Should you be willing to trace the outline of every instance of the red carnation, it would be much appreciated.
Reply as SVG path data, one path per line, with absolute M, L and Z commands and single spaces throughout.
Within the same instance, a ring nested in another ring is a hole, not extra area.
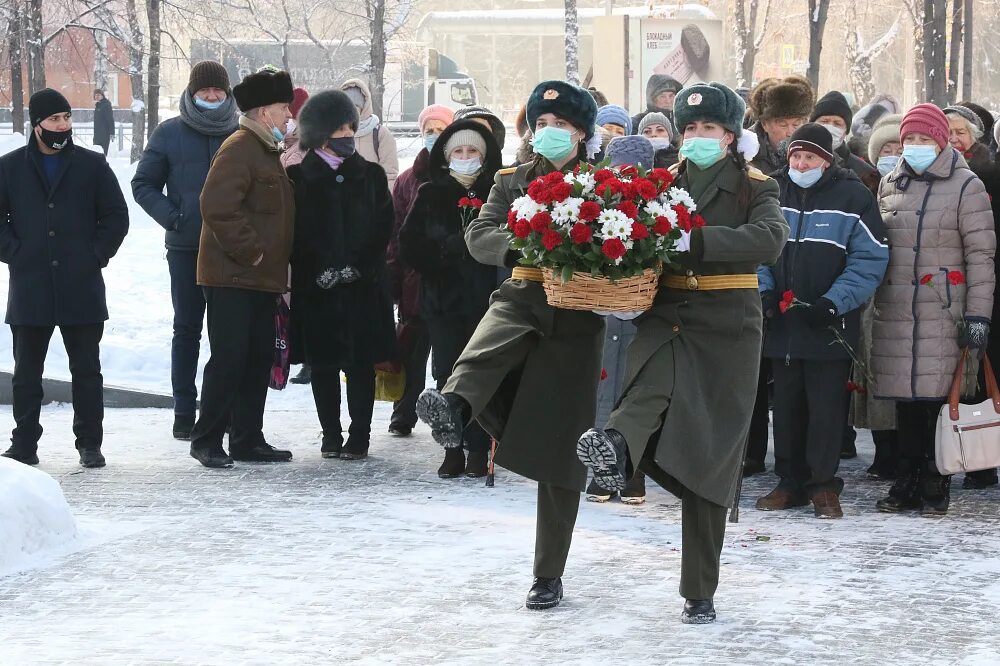
M 619 166 L 618 171 L 621 176 L 632 177 L 638 175 L 638 171 L 635 166 L 631 165 L 624 165 L 620 167 Z
M 638 196 L 647 201 L 656 198 L 657 194 L 658 194 L 656 186 L 649 180 L 644 178 L 637 178 L 632 181 L 632 184 Z
M 528 196 L 534 201 L 540 204 L 547 204 L 552 202 L 552 196 L 550 190 L 546 186 L 544 182 L 540 180 L 535 180 L 528 186 Z
M 964 274 L 960 271 L 951 271 L 947 273 L 947 278 L 950 284 L 956 286 L 961 285 L 965 283 L 965 279 Z
M 579 222 L 574 224 L 570 231 L 570 237 L 574 244 L 582 244 L 591 241 L 592 237 L 592 231 L 588 224 Z
M 920 285 L 925 285 L 932 284 L 933 275 L 929 273 L 921 277 L 919 281 Z
M 553 229 L 546 229 L 543 234 L 541 241 L 546 250 L 551 251 L 563 243 L 563 238 L 561 234 Z
M 649 237 L 649 230 L 646 225 L 640 222 L 632 222 L 631 239 L 636 240 L 642 240 Z
M 602 381 L 607 379 L 608 375 L 606 368 L 602 368 L 600 378 Z
M 684 231 L 690 232 L 693 227 L 690 213 L 687 208 L 679 204 L 677 204 L 671 207 L 678 216 L 677 226 Z
M 595 181 L 598 183 L 602 183 L 606 181 L 615 177 L 614 173 L 610 169 L 602 168 L 594 174 Z
M 626 247 L 622 241 L 616 238 L 612 238 L 604 241 L 602 247 L 602 251 L 604 255 L 613 261 L 615 261 L 623 257 L 626 251 Z
M 692 228 L 700 228 L 705 226 L 706 222 L 701 215 L 695 215 L 692 221 Z
M 469 205 L 470 205 L 470 199 L 467 197 L 463 197 L 459 199 L 458 204 L 459 207 L 465 207 Z
M 592 201 L 586 201 L 581 204 L 578 216 L 580 220 L 587 221 L 592 221 L 598 218 L 602 210 L 601 206 L 597 203 Z
M 615 208 L 624 214 L 632 220 L 638 220 L 638 209 L 635 203 L 631 201 L 624 201 Z
M 560 171 L 555 171 L 550 173 L 543 177 L 543 181 L 550 187 L 551 187 L 558 183 L 564 182 L 564 176 Z
M 789 290 L 784 292 L 781 302 L 779 304 L 779 310 L 781 314 L 785 314 L 789 308 L 791 308 L 793 304 L 795 299 L 795 295 L 793 291 Z
M 549 191 L 553 201 L 556 202 L 562 202 L 572 194 L 572 186 L 568 183 L 562 181 L 551 186 Z
M 859 395 L 863 395 L 867 392 L 864 388 L 852 381 L 848 381 L 847 386 L 847 392 L 858 393 Z
M 531 225 L 527 220 L 519 219 L 512 225 L 512 230 L 516 237 L 523 239 L 527 238 L 531 232 Z
M 610 178 L 598 185 L 595 190 L 598 196 L 604 197 L 607 192 L 613 195 L 622 193 L 624 185 L 621 181 L 615 178 Z
M 483 200 L 478 198 L 471 198 L 468 205 L 472 207 L 477 209 L 481 209 L 484 204 Z
M 647 175 L 648 179 L 658 185 L 661 192 L 670 186 L 675 179 L 669 170 L 661 168 L 655 168 Z
M 517 213 L 513 210 L 509 210 L 507 217 L 507 223 L 508 227 L 512 228 L 517 219 Z
M 654 233 L 664 236 L 670 233 L 673 228 L 668 218 L 664 216 L 657 216 L 655 222 L 653 229 Z
M 530 221 L 530 226 L 533 231 L 541 232 L 548 228 L 552 222 L 552 216 L 547 212 L 543 211 L 535 214 Z

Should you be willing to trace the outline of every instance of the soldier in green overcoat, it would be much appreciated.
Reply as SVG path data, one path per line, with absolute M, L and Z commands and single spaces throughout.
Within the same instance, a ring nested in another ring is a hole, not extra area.
M 675 101 L 675 119 L 684 139 L 674 185 L 689 191 L 707 225 L 689 233 L 690 249 L 665 271 L 653 309 L 636 320 L 637 334 L 629 350 L 623 395 L 604 429 L 587 431 L 580 439 L 577 450 L 582 462 L 593 469 L 599 486 L 618 491 L 637 468 L 682 500 L 682 568 L 679 593 L 686 599 L 681 621 L 702 624 L 715 620 L 713 597 L 717 587 L 726 511 L 734 499 L 755 399 L 762 338 L 762 316 L 755 272 L 758 264 L 773 263 L 782 251 L 789 231 L 779 206 L 777 184 L 747 163 L 735 144 L 742 130 L 744 103 L 736 93 L 720 83 L 694 85 L 681 91 Z
M 417 401 L 417 415 L 431 427 L 434 439 L 446 447 L 460 447 L 464 428 L 475 418 L 498 442 L 495 463 L 538 482 L 537 523 L 533 582 L 525 605 L 533 610 L 558 606 L 564 592 L 561 582 L 587 474 L 575 453 L 578 434 L 594 423 L 597 387 L 600 379 L 604 328 L 603 317 L 589 312 L 557 309 L 547 304 L 539 269 L 516 266 L 522 254 L 512 250 L 505 227 L 512 202 L 525 194 L 531 181 L 554 171 L 571 172 L 587 155 L 586 143 L 594 137 L 597 107 L 587 90 L 559 80 L 539 83 L 527 101 L 527 118 L 533 133 L 533 160 L 518 167 L 499 171 L 486 203 L 465 232 L 466 243 L 472 256 L 483 264 L 514 267 L 513 276 L 492 295 L 490 307 L 466 347 L 442 391 L 426 390 Z

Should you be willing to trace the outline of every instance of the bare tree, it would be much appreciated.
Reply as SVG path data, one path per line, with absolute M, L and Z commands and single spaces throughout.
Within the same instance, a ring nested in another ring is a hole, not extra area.
M 873 62 L 884 53 L 897 37 L 902 16 L 898 14 L 893 23 L 885 33 L 871 44 L 866 46 L 857 17 L 855 3 L 848 3 L 844 22 L 846 34 L 845 44 L 847 61 L 849 65 L 848 73 L 854 98 L 862 103 L 873 98 L 878 91 L 873 78 Z
M 45 47 L 46 41 L 43 36 L 43 0 L 26 0 L 25 27 L 24 42 L 27 48 L 27 68 L 29 80 L 29 93 L 32 94 L 46 87 L 45 58 Z
M 947 8 L 947 0 L 924 0 L 924 23 L 923 56 L 925 71 L 925 101 L 944 107 L 947 103 L 946 46 Z
M 580 81 L 579 66 L 579 28 L 577 6 L 577 0 L 564 0 L 565 34 L 566 80 L 570 83 L 578 85 Z
M 916 99 L 923 99 L 924 93 L 926 67 L 924 60 L 924 47 L 923 43 L 925 31 L 924 16 L 924 0 L 903 0 L 904 7 L 911 20 L 914 36 L 913 46 L 914 50 L 914 91 Z
M 126 42 L 129 60 L 128 71 L 133 98 L 131 107 L 132 115 L 132 145 L 130 157 L 132 162 L 136 162 L 140 158 L 144 148 L 145 130 L 145 99 L 143 64 L 145 52 L 145 40 L 137 9 L 136 0 L 125 0 L 126 24 L 129 38 Z
M 808 0 L 809 16 L 809 48 L 807 76 L 814 88 L 818 88 L 820 63 L 825 27 L 828 16 L 830 0 Z
M 946 91 L 948 103 L 953 105 L 957 100 L 959 63 L 964 31 L 964 23 L 963 16 L 964 0 L 952 0 L 952 18 L 948 62 L 948 71 Z
M 964 49 L 963 54 L 962 89 L 962 95 L 965 100 L 972 100 L 973 88 L 973 69 L 974 65 L 973 50 L 973 21 L 974 5 L 973 0 L 964 0 L 964 30 L 965 38 L 963 42 Z
M 21 9 L 19 0 L 14 0 L 7 8 L 7 22 L 8 35 L 7 44 L 10 69 L 12 117 L 12 131 L 16 133 L 23 132 L 25 124 L 24 107 L 23 59 L 22 54 L 23 35 Z
M 146 14 L 149 32 L 148 64 L 147 69 L 148 74 L 146 106 L 147 110 L 147 136 L 151 136 L 159 121 L 158 117 L 161 62 L 162 37 L 161 32 L 161 0 L 146 0 Z
M 749 0 L 749 6 L 745 5 L 745 0 L 735 0 L 734 23 L 734 30 L 736 41 L 737 86 L 751 86 L 754 81 L 754 71 L 756 55 L 762 45 L 768 26 L 772 1 L 764 0 L 763 14 L 759 34 L 756 29 L 760 0 Z

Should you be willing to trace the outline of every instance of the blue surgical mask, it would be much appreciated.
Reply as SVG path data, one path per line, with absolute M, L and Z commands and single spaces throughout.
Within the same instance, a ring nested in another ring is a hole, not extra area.
M 561 128 L 547 126 L 535 131 L 531 144 L 536 153 L 550 160 L 561 160 L 569 156 L 578 145 L 572 139 L 572 132 Z
M 884 156 L 879 158 L 876 165 L 879 172 L 882 176 L 888 175 L 888 174 L 893 172 L 898 164 L 900 158 L 897 156 Z
M 905 145 L 903 149 L 902 157 L 917 174 L 922 174 L 933 164 L 937 157 L 937 153 L 934 146 L 924 145 Z
M 224 104 L 225 100 L 218 101 L 214 102 L 210 102 L 202 99 L 200 97 L 194 96 L 194 102 L 197 107 L 206 110 L 215 110 L 219 108 Z
M 824 170 L 821 166 L 802 172 L 791 167 L 788 172 L 790 179 L 799 187 L 807 189 L 816 184 L 822 176 Z
M 693 137 L 688 139 L 685 139 L 679 151 L 682 156 L 692 162 L 697 166 L 702 169 L 708 168 L 717 162 L 723 157 L 723 150 L 720 139 L 704 137 Z
M 424 146 L 429 153 L 436 142 L 439 135 L 435 134 L 430 134 L 423 137 Z
M 276 127 L 272 127 L 271 132 L 276 141 L 281 142 L 283 141 L 285 137 L 283 132 Z
M 458 159 L 454 158 L 450 160 L 449 169 L 457 174 L 469 176 L 476 175 L 481 171 L 482 163 L 480 158 L 476 157 L 468 159 Z

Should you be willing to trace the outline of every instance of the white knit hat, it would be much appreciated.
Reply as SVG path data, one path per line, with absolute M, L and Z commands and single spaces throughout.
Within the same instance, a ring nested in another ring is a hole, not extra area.
M 445 159 L 450 159 L 451 153 L 456 149 L 462 146 L 469 146 L 478 150 L 481 155 L 485 157 L 487 152 L 487 147 L 486 142 L 482 135 L 473 129 L 462 129 L 453 133 L 448 139 L 444 147 L 444 153 Z

